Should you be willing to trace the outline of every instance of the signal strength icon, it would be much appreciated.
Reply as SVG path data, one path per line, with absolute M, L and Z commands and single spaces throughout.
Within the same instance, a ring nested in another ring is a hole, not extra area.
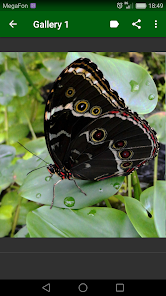
M 126 1 L 125 0 L 124 5 L 126 5 L 126 9 L 130 9 L 133 8 L 133 3 L 129 4 L 129 3 L 130 2 Z

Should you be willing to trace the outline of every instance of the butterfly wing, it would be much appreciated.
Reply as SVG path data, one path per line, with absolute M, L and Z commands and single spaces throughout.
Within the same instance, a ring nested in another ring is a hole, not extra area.
M 63 165 L 67 149 L 70 144 L 77 136 L 82 128 L 90 123 L 95 119 L 109 110 L 120 109 L 125 108 L 125 104 L 123 99 L 119 98 L 117 92 L 111 89 L 108 81 L 104 78 L 102 73 L 95 64 L 86 58 L 80 58 L 72 63 L 62 71 L 62 72 L 56 80 L 51 91 L 46 104 L 44 125 L 45 131 L 45 137 L 48 150 L 54 162 L 60 167 Z
M 69 168 L 73 176 L 76 178 L 92 180 L 97 180 L 97 181 L 116 176 L 125 176 L 130 174 L 134 170 L 138 168 L 149 160 L 155 157 L 159 149 L 159 143 L 158 143 L 155 131 L 150 127 L 147 121 L 143 120 L 135 113 L 126 108 L 125 111 L 116 109 L 101 115 L 82 129 L 75 139 L 72 140 L 68 148 L 64 162 L 65 166 Z

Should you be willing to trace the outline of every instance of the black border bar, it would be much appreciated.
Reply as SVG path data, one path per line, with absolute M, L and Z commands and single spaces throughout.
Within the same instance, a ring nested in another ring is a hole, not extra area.
M 5 52 L 19 52 L 17 51 L 25 52 L 29 51 L 30 52 L 54 52 L 83 51 L 92 51 L 96 52 L 105 51 L 124 51 L 122 52 L 131 51 L 150 51 L 158 51 L 162 52 L 166 51 L 166 37 L 35 37 L 0 37 L 0 42 L 1 46 L 0 51 Z

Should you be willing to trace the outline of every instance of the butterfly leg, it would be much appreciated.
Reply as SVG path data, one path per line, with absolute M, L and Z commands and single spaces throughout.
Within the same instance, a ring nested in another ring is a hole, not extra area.
M 53 206 L 55 195 L 55 187 L 58 183 L 62 181 L 62 179 L 59 180 L 54 184 L 53 189 L 53 197 L 50 208 L 50 210 Z
M 84 195 L 87 195 L 78 185 L 75 180 L 76 179 L 71 179 L 69 180 L 73 180 L 75 184 Z

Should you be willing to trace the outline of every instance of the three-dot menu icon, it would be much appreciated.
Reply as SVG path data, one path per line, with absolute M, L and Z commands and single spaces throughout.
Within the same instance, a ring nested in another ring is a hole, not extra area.
M 155 20 L 155 28 L 157 28 L 157 20 Z

